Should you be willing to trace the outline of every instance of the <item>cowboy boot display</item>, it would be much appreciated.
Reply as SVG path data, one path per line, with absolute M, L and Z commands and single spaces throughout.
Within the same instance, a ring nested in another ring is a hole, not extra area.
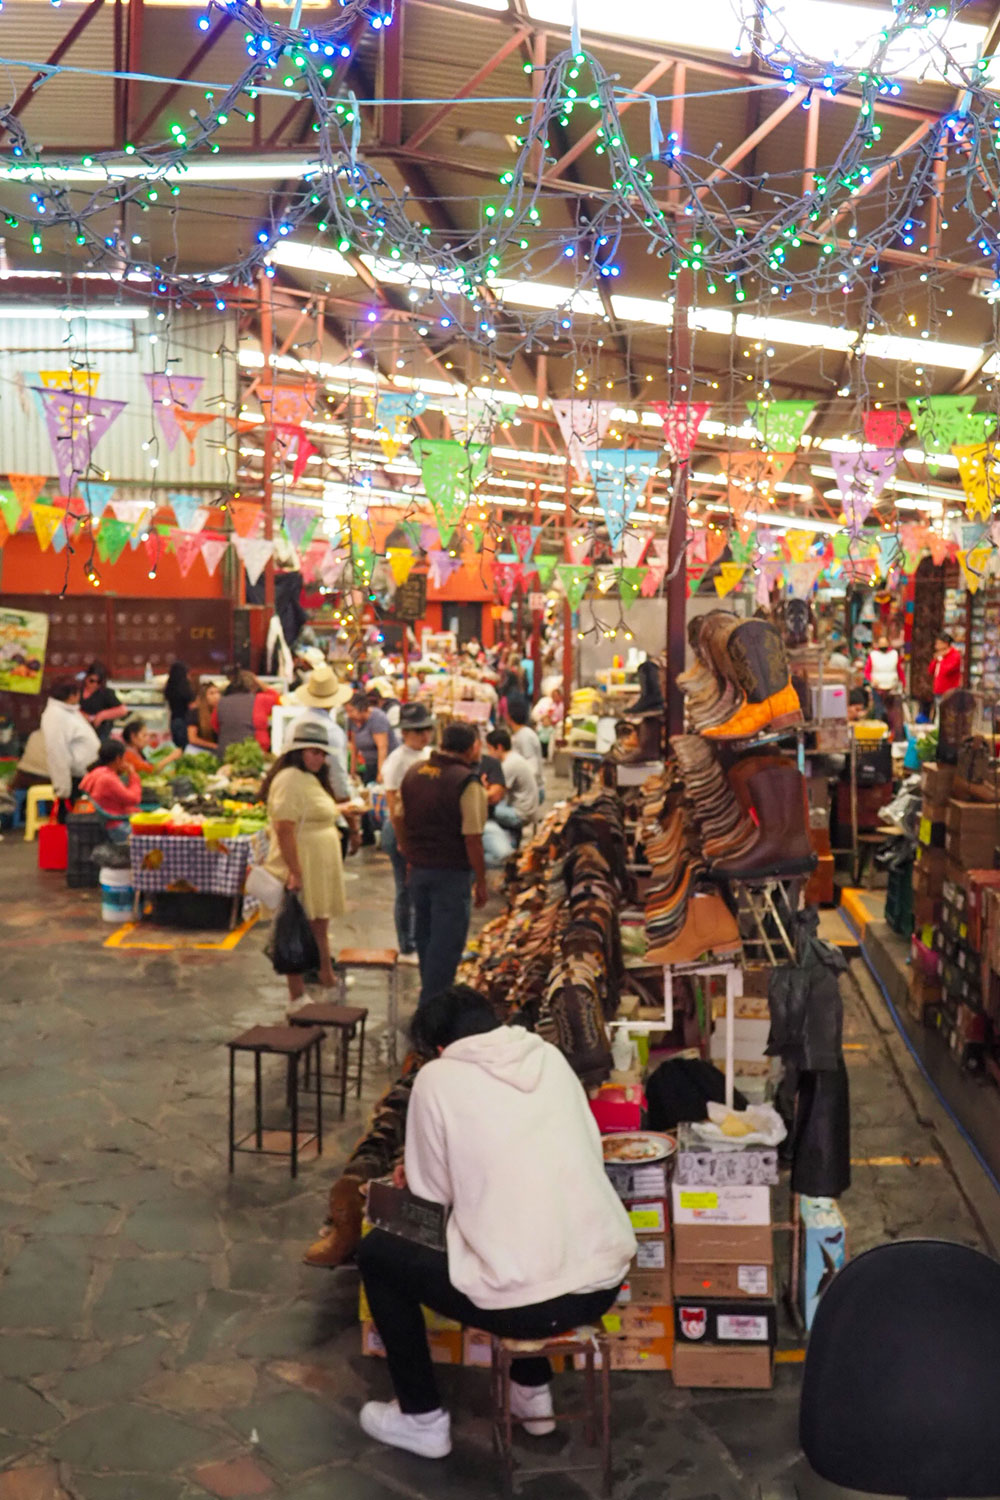
M 624 711 L 627 717 L 657 713 L 662 715 L 665 706 L 663 696 L 660 669 L 654 661 L 648 658 L 639 665 L 638 674 L 640 685 L 640 697 Z
M 635 750 L 622 756 L 618 763 L 623 765 L 647 763 L 662 760 L 663 709 L 646 714 L 640 721 L 638 729 L 638 745 Z
M 740 623 L 727 638 L 725 645 L 730 671 L 730 678 L 742 691 L 745 700 L 732 716 L 721 724 L 709 726 L 703 731 L 706 738 L 723 740 L 751 738 L 767 728 L 775 731 L 797 726 L 803 722 L 799 700 L 791 683 L 787 657 L 780 635 L 774 626 L 763 620 L 753 619 Z
M 684 925 L 672 941 L 646 952 L 645 962 L 666 965 L 694 963 L 739 952 L 742 946 L 739 931 L 734 917 L 723 899 L 717 892 L 707 893 L 696 892 L 687 903 Z
M 816 866 L 816 856 L 810 845 L 805 780 L 794 764 L 787 761 L 757 771 L 747 778 L 746 786 L 759 830 L 758 839 L 746 854 L 714 863 L 710 871 L 711 879 L 783 878 L 807 874 Z
M 362 1237 L 363 1201 L 361 1179 L 345 1175 L 336 1181 L 330 1189 L 327 1222 L 322 1237 L 309 1247 L 303 1258 L 305 1264 L 322 1268 L 337 1268 L 352 1257 Z

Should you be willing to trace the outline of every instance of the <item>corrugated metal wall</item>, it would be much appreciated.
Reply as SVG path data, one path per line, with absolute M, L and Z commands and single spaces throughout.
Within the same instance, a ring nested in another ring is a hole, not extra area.
M 95 395 L 129 403 L 94 449 L 94 462 L 118 483 L 180 487 L 189 485 L 221 487 L 236 481 L 235 440 L 223 416 L 235 413 L 237 382 L 235 317 L 227 313 L 192 312 L 176 315 L 170 325 L 156 322 L 153 303 L 149 318 L 132 324 L 97 324 L 88 335 L 89 320 L 70 324 L 71 338 L 65 343 L 67 325 L 54 320 L 0 320 L 0 472 L 56 475 L 54 456 L 41 406 L 27 383 L 40 370 L 88 369 L 101 374 Z M 219 412 L 218 420 L 204 427 L 194 441 L 195 464 L 189 464 L 190 446 L 183 434 L 171 452 L 153 413 L 153 404 L 143 374 L 167 371 L 174 376 L 203 376 L 203 384 L 193 410 Z M 119 350 L 95 349 L 100 342 L 117 342 Z M 103 336 L 114 328 L 114 339 Z

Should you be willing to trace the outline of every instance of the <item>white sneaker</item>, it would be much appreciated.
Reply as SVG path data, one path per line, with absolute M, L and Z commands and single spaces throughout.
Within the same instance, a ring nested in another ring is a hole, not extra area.
M 510 1384 L 510 1406 L 512 1416 L 520 1420 L 526 1432 L 534 1436 L 545 1436 L 555 1431 L 556 1423 L 553 1418 L 554 1408 L 550 1384 L 539 1386 L 524 1386 L 512 1380 Z
M 403 1449 L 427 1458 L 444 1458 L 451 1452 L 450 1415 L 441 1408 L 425 1414 L 407 1414 L 400 1412 L 398 1401 L 388 1402 L 368 1402 L 361 1408 L 360 1425 L 367 1435 L 387 1445 Z
M 404 953 L 400 952 L 398 958 L 400 964 L 412 967 L 418 966 L 419 960 L 416 951 Z

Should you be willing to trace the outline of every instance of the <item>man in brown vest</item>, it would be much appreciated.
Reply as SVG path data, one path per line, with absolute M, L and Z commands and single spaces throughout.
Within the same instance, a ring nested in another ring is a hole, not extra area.
M 452 724 L 444 730 L 441 748 L 406 774 L 401 787 L 402 817 L 394 825 L 400 847 L 409 865 L 408 883 L 415 920 L 415 935 L 421 979 L 420 1002 L 445 990 L 452 984 L 467 940 L 473 890 L 476 907 L 484 906 L 487 897 L 483 836 L 488 810 L 486 792 L 475 769 L 480 751 L 478 731 L 468 724 Z

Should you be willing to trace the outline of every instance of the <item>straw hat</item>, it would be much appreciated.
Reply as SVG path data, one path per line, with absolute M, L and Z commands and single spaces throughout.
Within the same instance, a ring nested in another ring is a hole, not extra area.
M 352 696 L 353 690 L 349 684 L 341 684 L 333 670 L 327 663 L 315 668 L 303 684 L 291 695 L 294 701 L 306 707 L 333 710 L 343 706 Z
M 382 698 L 395 698 L 396 694 L 395 688 L 392 682 L 384 676 L 378 676 L 371 679 L 367 684 L 366 691 L 377 691 Z
M 284 754 L 294 750 L 320 749 L 325 752 L 329 750 L 329 734 L 325 725 L 314 719 L 301 719 L 292 726 L 290 737 L 284 748 Z

